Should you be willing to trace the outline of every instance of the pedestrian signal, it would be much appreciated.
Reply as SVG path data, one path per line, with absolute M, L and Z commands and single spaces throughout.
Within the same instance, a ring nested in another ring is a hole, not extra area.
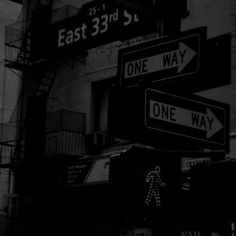
M 136 146 L 134 145 L 124 153 L 118 156 L 111 158 L 110 167 L 110 181 L 112 193 L 112 204 L 115 209 L 114 210 L 121 218 L 126 217 L 136 219 L 152 217 L 158 218 L 166 220 L 170 217 L 173 217 L 176 211 L 176 207 L 178 206 L 178 195 L 180 176 L 180 157 L 176 153 L 161 151 L 151 148 Z

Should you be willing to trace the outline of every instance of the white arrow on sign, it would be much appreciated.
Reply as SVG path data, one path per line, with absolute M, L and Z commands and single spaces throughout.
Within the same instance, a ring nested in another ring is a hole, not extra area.
M 180 73 L 195 56 L 197 53 L 189 47 L 183 43 L 181 41 L 179 44 L 179 48 L 175 50 L 156 55 L 139 59 L 137 60 L 126 62 L 124 68 L 125 69 L 124 73 L 124 77 L 125 79 L 136 76 L 164 70 L 177 67 L 177 73 Z
M 164 121 L 181 125 L 188 127 L 194 128 L 200 130 L 206 131 L 206 138 L 210 138 L 216 133 L 223 128 L 223 126 L 217 118 L 209 108 L 206 108 L 206 113 L 202 113 L 186 109 L 168 104 L 163 103 L 152 100 L 150 100 L 149 107 L 150 111 L 149 114 L 150 118 Z

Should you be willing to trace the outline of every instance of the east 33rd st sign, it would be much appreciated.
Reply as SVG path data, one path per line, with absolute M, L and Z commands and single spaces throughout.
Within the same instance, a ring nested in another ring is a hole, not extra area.
M 63 55 L 63 53 L 67 54 L 69 49 L 73 52 L 80 50 L 85 50 L 96 47 L 118 40 L 126 40 L 143 34 L 143 35 L 156 32 L 156 23 L 154 20 L 145 18 L 142 16 L 128 10 L 112 2 L 101 0 L 103 1 L 92 1 L 87 3 L 82 6 L 77 15 L 72 16 L 60 21 L 54 23 L 50 25 L 49 35 L 50 39 L 49 46 L 49 53 L 53 54 L 57 53 Z

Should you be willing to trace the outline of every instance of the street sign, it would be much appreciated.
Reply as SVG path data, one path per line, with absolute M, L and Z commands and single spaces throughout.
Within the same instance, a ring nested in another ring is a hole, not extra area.
M 132 47 L 127 47 L 119 50 L 118 59 L 118 85 L 126 88 L 143 84 L 150 87 L 176 94 L 190 94 L 194 92 L 210 89 L 230 84 L 231 80 L 231 62 L 231 38 L 230 34 L 225 34 L 209 39 L 205 40 L 206 28 L 198 28 L 190 31 L 182 32 L 177 38 L 169 37 L 162 38 L 143 43 Z
M 91 1 L 91 2 L 84 4 L 76 15 L 54 23 L 50 25 L 49 34 L 49 46 L 48 50 L 50 54 L 68 55 L 96 47 L 118 40 L 124 40 L 143 35 L 156 32 L 157 30 L 156 20 L 146 17 L 140 16 L 134 12 L 114 3 L 106 1 Z
M 118 76 L 120 80 L 120 84 L 125 87 L 132 86 L 141 82 L 141 81 L 150 82 L 157 82 L 162 83 L 171 80 L 181 79 L 195 75 L 199 73 L 205 45 L 206 41 L 206 27 L 202 27 L 189 31 L 183 32 L 177 37 L 166 37 L 140 44 L 132 47 L 120 49 L 118 59 Z
M 179 42 L 179 43 L 175 49 L 171 49 L 164 52 L 156 55 L 125 63 L 124 70 L 124 79 L 126 79 L 141 75 L 147 74 L 155 72 L 159 72 L 164 70 L 168 70 L 176 67 L 177 71 L 177 74 L 180 74 L 183 70 L 197 54 L 197 52 L 193 50 L 185 44 L 183 42 Z M 196 68 L 197 70 L 197 66 L 196 64 Z
M 84 161 L 79 161 L 75 163 L 71 163 L 65 166 L 63 177 L 62 184 L 66 186 L 79 186 L 91 184 L 97 184 L 106 183 L 108 182 L 109 170 L 109 164 L 110 162 L 108 157 L 101 159 L 95 159 L 97 160 L 92 159 Z
M 133 87 L 128 89 L 124 88 L 114 89 L 111 94 L 109 128 L 113 136 L 132 141 L 160 148 L 171 150 L 196 150 L 208 148 L 214 150 L 222 150 L 229 151 L 229 105 L 221 102 L 216 101 L 195 95 L 185 97 L 151 89 L 147 89 L 139 87 Z
M 189 137 L 193 139 L 197 139 L 221 145 L 225 145 L 227 141 L 227 114 L 226 107 L 220 104 L 216 105 L 213 105 L 206 100 L 205 102 L 191 99 L 192 98 L 185 98 L 169 94 L 151 89 L 147 89 L 145 96 L 145 126 L 149 129 L 159 130 L 164 132 L 176 134 L 176 135 Z

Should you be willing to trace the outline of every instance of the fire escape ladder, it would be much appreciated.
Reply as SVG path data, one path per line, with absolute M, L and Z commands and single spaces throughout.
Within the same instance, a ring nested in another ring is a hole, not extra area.
M 5 34 L 5 66 L 11 69 L 22 71 L 27 71 L 31 65 L 42 61 L 35 60 L 32 50 L 32 42 L 33 30 L 35 20 L 34 15 L 39 18 L 37 14 L 40 14 L 41 9 L 48 9 L 45 14 L 45 18 L 44 22 L 42 18 L 36 20 L 39 27 L 41 20 L 43 23 L 49 24 L 52 2 L 51 0 L 39 0 L 34 2 L 35 6 L 32 5 L 33 9 L 29 19 L 27 21 L 17 22 L 6 27 Z M 37 32 L 37 28 L 36 30 L 33 32 Z
M 35 88 L 35 90 L 31 96 L 30 95 L 30 100 L 34 100 L 39 101 L 40 97 L 43 99 L 47 99 L 48 96 L 55 80 L 56 76 L 60 66 L 60 61 L 48 62 L 50 61 L 48 61 L 39 66 L 37 66 L 33 69 L 34 73 L 41 73 L 40 68 L 43 72 L 38 83 Z M 19 129 L 18 136 L 18 140 L 16 144 L 16 147 L 14 157 L 17 163 L 21 163 L 21 161 L 24 161 L 25 157 L 25 144 L 27 129 L 27 125 L 25 120 L 22 120 Z M 37 122 L 35 120 L 35 126 Z
M 31 65 L 30 55 L 31 45 L 31 36 L 32 30 L 30 26 L 26 31 L 23 43 L 20 51 L 17 57 L 17 59 L 16 61 L 20 64 L 26 65 L 29 66 Z
M 52 0 L 37 0 L 39 1 L 30 2 L 28 8 L 34 9 L 32 13 L 27 21 L 17 22 L 6 27 L 5 34 L 5 66 L 13 71 L 17 70 L 24 73 L 17 75 L 22 78 L 24 83 L 24 78 L 28 76 L 37 77 L 39 82 L 35 86 L 34 92 L 29 96 L 33 99 L 39 96 L 43 95 L 47 97 L 55 79 L 60 63 L 57 62 L 47 61 L 45 55 L 40 53 L 42 50 L 37 50 L 37 46 L 33 40 L 35 40 L 35 31 L 37 37 L 37 26 L 40 28 L 39 33 L 44 27 L 39 25 L 41 21 L 45 24 L 50 24 L 50 13 L 52 4 Z M 17 135 L 15 145 L 15 150 L 12 156 L 12 163 L 14 167 L 14 161 L 22 160 L 24 157 L 26 126 L 23 113 L 25 113 L 22 105 L 18 103 L 19 110 L 22 110 L 21 114 L 18 118 L 20 124 L 17 128 Z M 39 14 L 45 11 L 46 13 L 44 21 Z M 39 52 L 39 55 L 35 54 Z
M 20 32 L 21 38 L 14 39 L 13 41 L 6 41 L 5 45 L 6 49 L 6 51 L 5 66 L 11 69 L 13 69 L 21 71 L 25 71 L 31 64 L 30 52 L 31 48 L 31 32 L 32 30 L 30 26 L 29 28 L 24 31 L 22 30 L 21 34 Z M 14 29 L 10 28 L 15 26 L 13 26 L 9 26 L 6 28 L 6 32 L 13 33 L 9 31 L 14 31 Z
M 37 86 L 34 96 L 40 96 L 44 95 L 47 97 L 49 94 L 56 77 L 58 71 L 60 66 L 60 61 L 56 61 L 52 62 L 48 62 L 44 69 L 44 72 L 41 79 L 40 80 Z
M 40 99 L 39 105 L 41 103 L 40 96 L 47 98 L 57 73 L 60 63 L 56 62 L 46 62 L 45 58 L 35 61 L 34 56 L 32 53 L 32 44 L 33 28 L 32 19 L 29 19 L 29 22 L 17 22 L 14 24 L 6 27 L 5 44 L 5 67 L 13 71 L 23 72 L 19 75 L 23 80 L 23 84 L 28 82 L 27 76 L 36 74 L 39 81 L 39 83 L 34 85 L 35 91 L 29 96 L 34 100 Z M 6 163 L 2 163 L 2 156 L 6 153 L 5 149 L 8 148 L 8 143 L 4 144 L 0 143 L 0 168 L 8 168 L 10 173 L 14 172 L 18 173 L 19 171 L 24 172 L 28 167 L 28 162 L 26 159 L 26 152 L 28 153 L 33 149 L 35 144 L 40 138 L 36 137 L 36 141 L 31 142 L 31 131 L 32 123 L 28 124 L 25 120 L 25 101 L 26 100 L 22 99 L 22 104 L 19 104 L 20 117 L 18 119 L 19 124 L 15 128 L 16 132 L 14 143 L 10 143 L 12 148 Z M 52 1 L 44 1 L 44 4 L 39 0 L 35 8 L 36 9 Z M 17 228 L 17 223 L 14 222 L 9 234 L 14 234 L 13 226 Z M 38 77 L 39 70 L 43 68 L 42 77 Z M 8 187 L 10 187 L 12 179 L 8 178 Z M 37 120 L 34 125 L 34 126 L 38 131 Z M 35 117 L 40 120 L 37 115 L 38 115 L 37 111 Z M 15 185 L 11 191 L 15 192 Z M 42 110 L 45 107 L 42 101 Z M 2 145 L 4 145 L 4 153 L 2 150 Z M 33 115 L 35 110 L 31 111 L 31 117 L 33 112 Z M 38 157 L 41 153 L 41 152 L 36 154 Z M 26 141 L 28 143 L 26 149 Z M 37 108 L 35 108 L 36 112 Z

